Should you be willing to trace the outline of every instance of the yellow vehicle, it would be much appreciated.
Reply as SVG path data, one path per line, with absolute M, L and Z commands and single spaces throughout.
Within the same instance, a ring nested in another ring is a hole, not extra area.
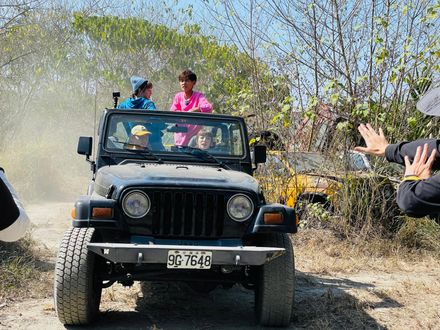
M 259 166 L 256 173 L 263 185 L 266 196 L 270 196 L 273 200 L 297 209 L 300 218 L 305 208 L 308 203 L 318 203 L 323 205 L 326 210 L 332 211 L 334 206 L 341 198 L 339 194 L 344 186 L 350 182 L 360 183 L 375 180 L 379 185 L 381 203 L 394 204 L 391 208 L 395 209 L 395 204 L 394 198 L 396 191 L 393 184 L 389 178 L 374 173 L 366 156 L 358 152 L 350 151 L 342 157 L 326 157 L 323 153 L 311 152 L 297 152 L 269 151 L 266 163 Z M 390 208 L 380 206 L 382 210 Z

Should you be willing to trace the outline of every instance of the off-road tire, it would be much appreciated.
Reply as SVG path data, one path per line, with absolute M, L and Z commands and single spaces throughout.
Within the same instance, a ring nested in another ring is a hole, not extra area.
M 279 257 L 260 267 L 257 278 L 257 283 L 255 293 L 256 314 L 261 325 L 266 326 L 271 326 L 284 327 L 289 326 L 292 316 L 294 300 L 295 280 L 294 255 L 292 243 L 288 235 L 284 233 L 270 233 L 263 236 L 258 242 L 260 246 L 285 248 L 286 253 Z
M 99 312 L 99 307 L 101 296 L 102 286 L 99 282 L 96 270 L 97 260 L 99 257 L 92 252 L 88 251 L 87 244 L 92 241 L 94 233 L 94 228 L 71 228 L 65 233 L 59 249 L 55 271 L 54 294 L 54 302 L 57 315 L 60 321 L 66 325 L 81 325 L 91 323 Z

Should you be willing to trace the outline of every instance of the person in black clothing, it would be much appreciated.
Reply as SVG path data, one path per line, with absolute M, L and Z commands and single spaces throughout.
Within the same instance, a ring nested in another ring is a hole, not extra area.
M 13 242 L 23 237 L 30 224 L 27 216 L 20 201 L 19 200 L 14 190 L 7 179 L 3 169 L 0 167 L 0 241 Z
M 366 143 L 366 147 L 357 146 L 354 150 L 373 155 L 385 157 L 388 161 L 400 164 L 405 166 L 405 173 L 397 193 L 397 202 L 400 208 L 407 214 L 414 217 L 420 217 L 428 215 L 436 215 L 440 214 L 440 175 L 432 175 L 432 171 L 440 169 L 440 160 L 436 158 L 440 150 L 440 140 L 432 139 L 422 139 L 409 142 L 402 142 L 395 144 L 389 144 L 386 139 L 381 128 L 378 133 L 374 130 L 370 124 L 361 124 L 358 129 Z

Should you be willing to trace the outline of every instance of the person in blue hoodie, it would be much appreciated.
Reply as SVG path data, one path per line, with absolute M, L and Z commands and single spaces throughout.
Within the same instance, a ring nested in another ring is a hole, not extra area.
M 118 105 L 117 109 L 132 109 L 153 110 L 157 110 L 154 102 L 150 100 L 151 95 L 153 86 L 151 82 L 139 76 L 132 76 L 130 80 L 132 87 L 133 95 L 129 98 L 128 98 Z M 162 134 L 161 130 L 165 127 L 160 124 L 153 124 L 146 125 L 148 129 L 152 134 L 150 138 L 150 142 L 152 150 L 156 150 L 160 151 L 165 149 L 163 145 L 161 140 Z M 127 129 L 129 131 L 136 125 L 133 123 L 129 123 Z
M 135 109 L 156 110 L 156 107 L 153 101 L 150 100 L 151 95 L 153 86 L 151 82 L 141 77 L 137 76 L 131 76 L 130 80 L 132 87 L 133 92 L 132 93 L 132 97 L 128 98 L 118 105 L 117 109 Z

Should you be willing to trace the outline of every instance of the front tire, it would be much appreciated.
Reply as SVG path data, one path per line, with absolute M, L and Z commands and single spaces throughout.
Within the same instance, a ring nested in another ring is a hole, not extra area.
M 284 233 L 271 233 L 263 236 L 262 240 L 259 241 L 259 245 L 269 247 L 281 247 L 286 250 L 285 254 L 260 267 L 258 277 L 255 293 L 256 311 L 258 319 L 261 325 L 266 326 L 272 326 L 285 327 L 289 325 L 291 320 L 294 300 L 295 280 L 294 257 L 292 243 L 288 235 Z
M 94 233 L 94 228 L 71 228 L 65 233 L 59 249 L 55 271 L 54 294 L 55 307 L 58 318 L 64 325 L 80 325 L 87 324 L 93 321 L 99 312 L 99 307 L 102 289 L 102 284 L 99 280 L 97 268 L 97 262 L 99 257 L 92 252 L 88 251 L 87 244 L 93 241 Z

